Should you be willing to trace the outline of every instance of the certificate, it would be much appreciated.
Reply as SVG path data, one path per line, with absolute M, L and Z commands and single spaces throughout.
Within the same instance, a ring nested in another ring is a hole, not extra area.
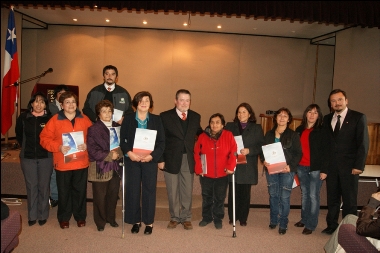
M 77 147 L 81 144 L 84 144 L 84 138 L 83 131 L 78 131 L 76 132 L 63 133 L 62 136 L 62 145 L 65 146 L 69 146 L 70 150 L 65 154 L 64 155 L 64 162 L 67 163 L 84 159 L 84 153 L 81 154 Z
M 120 143 L 120 126 L 116 127 L 111 127 L 109 128 L 110 132 L 110 150 L 113 150 L 119 147 Z
M 237 164 L 245 164 L 247 163 L 246 156 L 241 154 L 240 151 L 242 149 L 244 149 L 244 145 L 243 143 L 242 136 L 240 135 L 238 136 L 234 136 L 235 140 L 237 144 L 237 152 L 236 150 L 237 156 Z
M 282 142 L 279 142 L 271 144 L 263 146 L 262 147 L 263 152 L 265 159 L 265 161 L 271 165 L 267 165 L 268 172 L 269 174 L 273 174 L 280 173 L 287 166 L 286 161 L 281 143 Z
M 157 132 L 156 130 L 145 129 L 137 128 L 136 130 L 133 148 L 133 152 L 139 155 L 149 155 L 154 149 Z
M 114 109 L 113 116 L 113 121 L 117 122 L 121 119 L 123 115 L 123 111 L 116 109 Z

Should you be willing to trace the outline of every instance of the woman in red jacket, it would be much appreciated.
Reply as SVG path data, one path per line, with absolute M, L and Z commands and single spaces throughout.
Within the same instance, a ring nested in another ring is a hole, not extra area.
M 228 184 L 228 175 L 234 172 L 236 165 L 236 158 L 235 154 L 237 150 L 237 144 L 231 132 L 223 129 L 225 125 L 225 120 L 223 115 L 217 113 L 210 116 L 209 125 L 199 137 L 194 149 L 195 169 L 195 173 L 201 176 L 200 180 L 202 192 L 202 219 L 198 226 L 202 227 L 213 221 L 216 229 L 221 229 L 224 216 L 224 201 L 226 197 L 226 193 Z
M 41 146 L 53 154 L 54 167 L 56 171 L 56 177 L 59 197 L 57 214 L 58 220 L 62 229 L 69 228 L 69 220 L 73 214 L 79 228 L 86 225 L 86 200 L 87 180 L 89 161 L 87 150 L 87 130 L 92 124 L 88 117 L 82 114 L 77 108 L 78 97 L 72 92 L 68 91 L 61 95 L 59 101 L 64 109 L 53 116 L 48 122 L 40 135 L 40 142 Z M 81 132 L 85 143 L 77 143 L 69 137 L 80 132 Z M 68 142 L 63 143 L 63 133 L 67 138 Z M 76 150 L 79 152 L 70 154 L 72 150 Z M 68 144 L 72 144 L 73 148 Z

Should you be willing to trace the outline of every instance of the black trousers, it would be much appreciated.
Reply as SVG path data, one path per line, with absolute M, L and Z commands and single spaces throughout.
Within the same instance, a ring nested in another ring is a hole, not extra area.
M 58 201 L 58 206 L 57 217 L 59 222 L 65 221 L 69 221 L 73 214 L 75 221 L 81 221 L 86 220 L 86 202 L 87 186 L 88 168 L 77 169 L 79 170 L 62 171 L 56 170 L 56 175 L 59 198 Z
M 357 215 L 357 203 L 358 185 L 359 175 L 351 175 L 351 169 L 340 169 L 334 168 L 329 171 L 328 177 L 326 178 L 327 196 L 328 214 L 327 212 L 326 220 L 328 227 L 336 229 L 339 226 L 338 221 L 340 210 L 341 201 L 343 201 L 342 212 L 342 218 L 349 214 Z
M 118 174 L 114 172 L 112 177 L 109 181 L 103 182 L 92 182 L 93 198 L 93 208 L 94 220 L 97 227 L 103 228 L 107 222 L 111 223 L 115 222 L 115 217 L 116 217 L 115 213 L 118 197 L 120 186 L 120 178 Z
M 235 220 L 239 220 L 241 222 L 246 222 L 248 217 L 250 205 L 251 191 L 251 184 L 235 184 Z M 233 219 L 233 207 L 232 200 L 233 202 L 232 196 L 233 192 L 232 191 L 232 182 L 229 183 L 228 202 L 228 210 L 229 220 L 232 221 Z

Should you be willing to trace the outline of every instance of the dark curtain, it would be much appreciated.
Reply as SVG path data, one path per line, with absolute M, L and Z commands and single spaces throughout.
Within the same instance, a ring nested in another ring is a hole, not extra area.
M 3 6 L 16 5 L 25 5 L 34 6 L 70 8 L 94 8 L 95 3 L 99 9 L 101 8 L 114 9 L 120 11 L 124 10 L 151 11 L 157 12 L 162 11 L 167 12 L 172 11 L 180 13 L 185 13 L 190 12 L 193 14 L 210 15 L 233 16 L 251 18 L 277 19 L 312 23 L 316 22 L 320 23 L 353 26 L 370 27 L 368 28 L 376 27 L 380 28 L 380 1 L 2 1 Z

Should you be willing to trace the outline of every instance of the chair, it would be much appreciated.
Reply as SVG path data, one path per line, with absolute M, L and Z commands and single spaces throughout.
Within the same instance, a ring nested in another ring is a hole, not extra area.
M 1 221 L 1 253 L 5 252 L 6 253 L 10 252 L 11 251 L 18 245 L 19 241 L 19 234 L 21 230 L 21 216 L 19 212 L 17 211 L 12 211 L 12 209 L 9 213 L 9 217 Z
M 362 252 L 371 253 L 377 253 L 379 252 L 374 245 L 371 244 L 365 236 L 358 235 L 356 232 L 356 228 L 354 225 L 350 224 L 342 224 L 339 229 L 338 238 L 338 242 L 344 250 L 348 253 L 364 253 Z

